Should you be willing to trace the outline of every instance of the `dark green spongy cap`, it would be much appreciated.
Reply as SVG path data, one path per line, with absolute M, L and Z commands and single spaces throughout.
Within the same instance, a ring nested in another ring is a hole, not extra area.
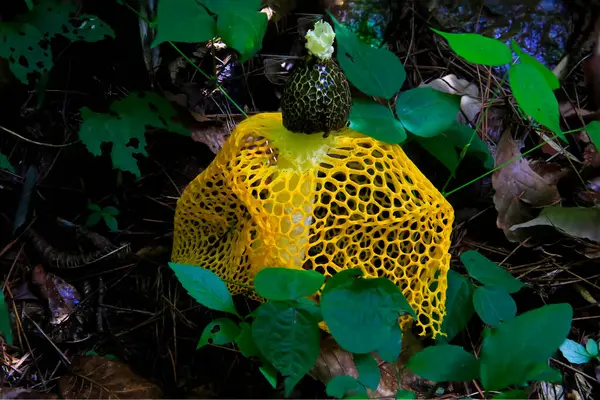
M 349 84 L 342 71 L 333 59 L 329 58 L 322 59 L 309 54 L 293 71 L 284 88 L 281 102 L 282 118 L 284 127 L 293 132 L 309 134 L 322 132 L 326 134 L 346 127 L 350 112 L 352 102 Z

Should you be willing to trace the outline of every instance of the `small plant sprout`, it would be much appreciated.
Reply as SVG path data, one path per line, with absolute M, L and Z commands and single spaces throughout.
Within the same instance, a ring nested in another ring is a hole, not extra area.
M 93 212 L 88 216 L 85 226 L 90 227 L 96 225 L 102 218 L 111 232 L 118 232 L 118 223 L 116 217 L 119 213 L 118 209 L 112 206 L 108 206 L 102 209 L 100 206 L 94 203 L 90 203 L 87 208 Z

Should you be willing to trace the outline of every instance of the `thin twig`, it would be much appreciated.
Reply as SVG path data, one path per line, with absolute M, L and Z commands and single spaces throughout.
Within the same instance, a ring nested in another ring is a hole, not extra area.
M 0 126 L 0 130 L 1 129 L 11 134 L 20 139 L 36 145 L 44 146 L 54 148 L 60 148 L 70 146 L 79 142 L 80 142 L 80 140 L 76 140 L 76 141 L 60 145 L 45 143 L 26 138 L 26 137 L 22 136 L 11 130 L 2 126 Z
M 597 383 L 600 383 L 597 379 L 579 370 L 574 368 L 571 366 L 551 357 L 550 360 L 576 373 L 580 374 L 585 377 Z

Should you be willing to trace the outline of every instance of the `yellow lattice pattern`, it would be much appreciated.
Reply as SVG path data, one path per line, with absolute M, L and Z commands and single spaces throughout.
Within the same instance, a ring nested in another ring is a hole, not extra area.
M 251 117 L 239 124 L 215 159 L 185 190 L 177 205 L 174 232 L 173 262 L 197 265 L 210 269 L 223 279 L 250 286 L 257 272 L 264 267 L 279 267 L 312 269 L 328 276 L 347 268 L 361 268 L 367 277 L 387 277 L 398 285 L 417 313 L 421 335 L 439 335 L 445 304 L 451 226 L 454 218 L 452 207 L 410 160 L 399 146 L 385 144 L 347 128 L 324 139 L 320 134 L 307 135 L 288 132 L 282 125 L 280 113 L 263 113 Z M 403 330 L 411 325 L 413 317 L 405 316 L 400 320 Z M 228 284 L 232 294 L 245 292 L 243 286 Z

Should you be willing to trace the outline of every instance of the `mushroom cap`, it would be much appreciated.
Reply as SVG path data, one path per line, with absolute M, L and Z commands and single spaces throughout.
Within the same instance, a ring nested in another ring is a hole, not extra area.
M 248 292 L 244 286 L 252 286 L 254 277 L 262 268 L 279 267 L 315 270 L 328 277 L 344 269 L 360 268 L 366 277 L 387 277 L 399 287 L 417 314 L 418 320 L 406 315 L 400 319 L 401 328 L 406 329 L 414 322 L 421 328 L 421 335 L 440 335 L 445 308 L 451 227 L 454 219 L 454 209 L 407 156 L 399 145 L 386 144 L 348 128 L 327 136 L 292 133 L 283 127 L 281 113 L 260 113 L 246 119 L 237 126 L 213 162 L 188 185 L 178 201 L 175 216 L 172 262 L 200 266 L 210 270 L 227 282 L 232 295 L 243 294 L 262 301 L 254 291 Z

